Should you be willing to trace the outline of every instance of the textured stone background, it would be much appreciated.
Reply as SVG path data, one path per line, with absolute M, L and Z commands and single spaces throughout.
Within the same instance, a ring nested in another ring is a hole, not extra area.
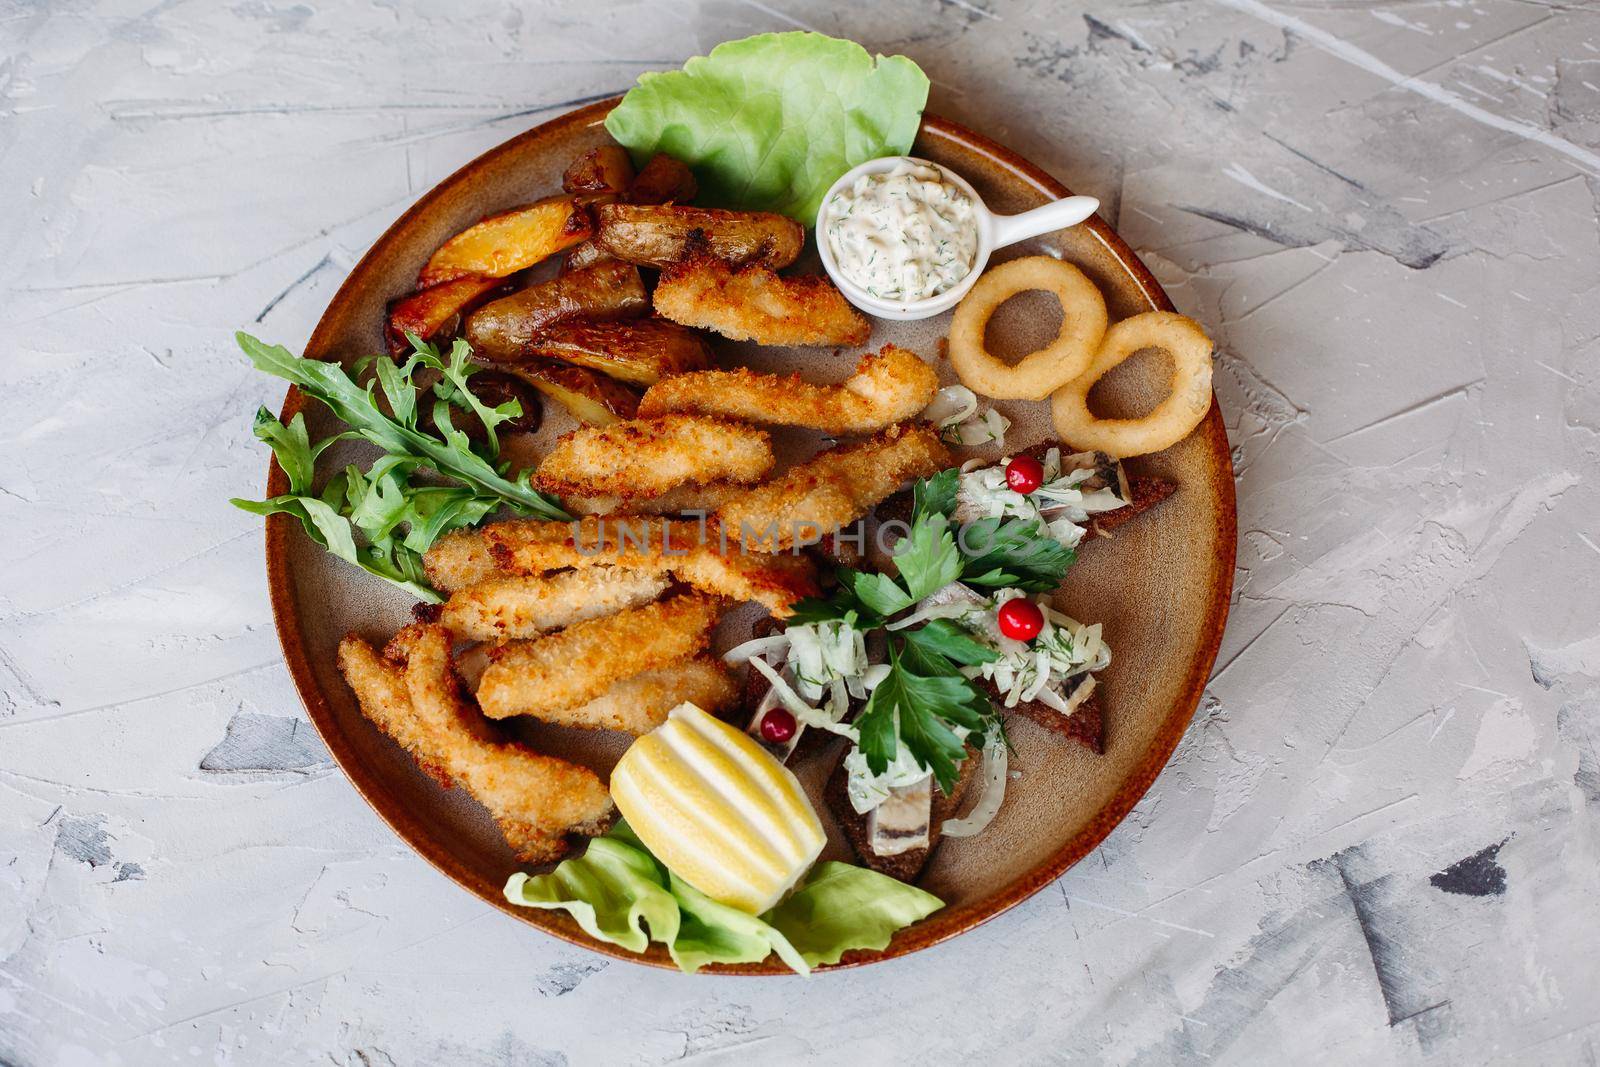
M 1600 491 L 1600 225 L 1600 11 L 1591 4 L 1513 0 L 1100 3 L 1087 6 L 1005 0 L 620 4 L 85 0 L 53 4 L 0 0 L 0 529 L 0 1061 L 8 1065 L 123 1063 L 502 1064 L 958 1060 L 1007 1046 L 1016 1062 L 1137 1061 L 1593 1062 L 1600 1039 Z M 392 837 L 331 766 L 281 669 L 263 587 L 259 523 L 224 502 L 259 490 L 266 460 L 248 434 L 249 412 L 282 389 L 245 369 L 228 337 L 238 325 L 297 346 L 362 249 L 422 190 L 502 138 L 733 36 L 799 25 L 915 56 L 935 79 L 932 106 L 1020 150 L 1090 194 L 1220 345 L 1218 388 L 1237 448 L 1241 539 L 1236 606 L 1210 694 L 1170 767 L 1131 818 L 1089 859 L 1023 907 L 954 943 L 887 966 L 815 980 L 705 981 L 607 962 L 529 932 L 450 885 Z

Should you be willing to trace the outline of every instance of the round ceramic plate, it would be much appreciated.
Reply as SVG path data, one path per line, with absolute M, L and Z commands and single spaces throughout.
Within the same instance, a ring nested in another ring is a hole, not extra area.
M 1165 452 L 1128 462 L 1131 473 L 1160 475 L 1179 483 L 1176 494 L 1114 535 L 1084 545 L 1056 601 L 1076 619 L 1102 622 L 1114 659 L 1100 678 L 1107 750 L 1100 756 L 1017 715 L 1008 720 L 1015 773 L 1001 813 L 981 835 L 941 843 L 920 884 L 946 901 L 945 909 L 900 933 L 884 951 L 850 953 L 840 966 L 884 960 L 941 942 L 1024 900 L 1092 850 L 1133 807 L 1164 765 L 1193 714 L 1217 652 L 1228 606 L 1235 551 L 1234 483 L 1224 425 L 1216 405 L 1191 437 Z M 460 790 L 444 790 L 363 717 L 335 667 L 340 636 L 352 630 L 381 643 L 410 618 L 407 597 L 319 549 L 288 516 L 268 519 L 267 565 L 276 624 L 292 679 L 329 750 L 362 795 L 402 838 L 441 871 L 493 906 L 559 937 L 623 959 L 671 966 L 660 946 L 640 957 L 590 938 L 563 912 L 518 908 L 505 902 L 500 888 L 519 865 L 486 814 Z M 609 139 L 600 123 L 616 101 L 605 101 L 539 126 L 474 160 L 427 194 L 380 238 L 343 284 L 312 336 L 306 356 L 349 361 L 382 350 L 385 303 L 413 288 L 418 269 L 440 243 L 483 216 L 550 194 L 573 157 Z M 949 121 L 926 115 L 914 151 L 964 174 L 993 209 L 1011 214 L 1070 193 L 1031 163 Z M 1112 320 L 1171 305 L 1153 277 L 1110 228 L 1098 220 L 1006 250 L 1004 257 L 1045 252 L 1065 257 L 1085 270 L 1104 291 Z M 801 370 L 814 382 L 843 379 L 860 356 L 858 351 L 764 349 L 723 343 L 717 347 L 724 366 L 745 363 L 763 370 Z M 1024 295 L 1000 310 L 989 328 L 990 348 L 1021 355 L 1054 336 L 1060 312 L 1043 299 Z M 1142 354 L 1100 384 L 1093 399 L 1103 414 L 1131 414 L 1155 404 L 1166 376 L 1160 358 Z M 531 723 L 517 727 L 534 748 L 608 771 L 627 739 Z M 949 315 L 915 324 L 874 320 L 871 349 L 892 341 L 932 360 L 947 383 L 955 380 L 941 349 Z M 1013 452 L 1050 436 L 1047 404 L 1020 402 L 997 405 L 1015 421 L 1005 445 Z M 283 417 L 304 409 L 315 439 L 336 429 L 332 416 L 291 389 Z M 837 754 L 828 750 L 795 768 L 816 797 Z M 780 457 L 793 461 L 817 446 L 815 437 L 777 434 Z M 545 426 L 529 446 L 533 454 L 571 423 L 547 405 Z M 723 648 L 749 630 L 749 607 L 718 629 Z M 777 961 L 715 970 L 739 973 L 787 973 Z M 835 827 L 827 856 L 852 859 Z M 268 495 L 287 492 L 285 477 L 273 465 Z

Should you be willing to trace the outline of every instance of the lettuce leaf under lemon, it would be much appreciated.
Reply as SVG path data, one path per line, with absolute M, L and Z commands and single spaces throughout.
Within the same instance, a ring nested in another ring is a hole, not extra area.
M 568 911 L 589 935 L 641 954 L 652 940 L 662 942 L 679 968 L 691 974 L 709 963 L 757 963 L 775 952 L 794 971 L 806 975 L 814 965 L 836 963 L 849 949 L 883 949 L 894 933 L 944 907 L 938 897 L 868 869 L 837 862 L 820 863 L 793 894 L 763 916 L 756 917 L 718 903 L 671 875 L 621 822 L 611 832 L 590 842 L 583 856 L 563 861 L 551 874 L 532 876 L 520 872 L 511 876 L 503 892 L 511 904 Z
M 708 56 L 690 58 L 682 71 L 644 73 L 606 120 L 606 129 L 640 161 L 659 151 L 687 163 L 697 175 L 703 202 L 716 207 L 780 212 L 811 226 L 827 188 L 846 171 L 871 158 L 908 153 L 916 134 L 930 85 L 922 70 L 906 56 L 874 57 L 858 44 L 807 31 L 762 34 L 716 46 Z

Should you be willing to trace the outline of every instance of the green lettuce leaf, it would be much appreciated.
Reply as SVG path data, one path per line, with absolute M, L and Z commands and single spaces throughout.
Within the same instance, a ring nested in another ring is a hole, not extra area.
M 796 973 L 807 974 L 814 965 L 835 963 L 850 949 L 883 949 L 894 933 L 944 907 L 937 897 L 873 871 L 833 861 L 818 865 L 794 894 L 760 918 L 717 903 L 667 871 L 621 821 L 607 834 L 591 841 L 584 855 L 563 861 L 551 874 L 532 876 L 520 872 L 512 875 L 503 890 L 508 901 L 516 905 L 567 911 L 590 936 L 641 954 L 652 940 L 663 943 L 679 968 L 690 974 L 709 964 L 758 962 L 774 952 Z
M 837 963 L 845 952 L 854 949 L 880 950 L 887 946 L 894 933 L 936 912 L 944 905 L 935 895 L 866 868 L 829 860 L 814 868 L 802 887 L 764 916 L 810 966 Z
M 859 45 L 815 33 L 795 31 L 763 34 L 718 45 L 708 56 L 691 58 L 681 71 L 645 73 L 606 119 L 607 130 L 641 162 L 660 151 L 687 163 L 695 172 L 704 202 L 717 207 L 777 211 L 811 226 L 827 188 L 849 169 L 871 158 L 908 153 L 913 144 L 930 83 L 918 66 L 906 56 L 874 57 Z

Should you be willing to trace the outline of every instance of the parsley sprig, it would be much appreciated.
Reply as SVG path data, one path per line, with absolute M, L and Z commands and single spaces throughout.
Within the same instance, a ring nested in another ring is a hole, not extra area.
M 517 400 L 490 407 L 471 392 L 471 347 L 458 340 L 447 354 L 411 335 L 412 351 L 402 363 L 384 355 L 357 365 L 372 370 L 370 383 L 360 386 L 339 364 L 296 357 L 286 349 L 240 333 L 237 341 L 256 368 L 289 381 L 329 407 L 350 429 L 312 443 L 302 413 L 283 424 L 265 408 L 258 409 L 252 432 L 272 449 L 289 482 L 290 493 L 264 501 L 232 500 L 236 506 L 260 515 L 289 514 L 299 519 L 308 536 L 334 554 L 430 603 L 442 599 L 427 583 L 421 556 L 443 534 L 475 523 L 504 506 L 515 513 L 549 519 L 568 518 L 550 497 L 531 489 L 529 470 L 510 478 L 506 464 L 499 463 L 498 425 L 522 414 Z M 344 439 L 361 439 L 377 445 L 386 452 L 365 471 L 353 464 L 334 474 L 319 493 L 314 488 L 316 461 L 331 444 Z M 477 420 L 485 431 L 480 445 L 453 423 L 456 411 Z M 418 480 L 428 470 L 458 483 L 444 486 Z M 435 371 L 437 383 L 429 387 L 416 380 L 420 370 Z

